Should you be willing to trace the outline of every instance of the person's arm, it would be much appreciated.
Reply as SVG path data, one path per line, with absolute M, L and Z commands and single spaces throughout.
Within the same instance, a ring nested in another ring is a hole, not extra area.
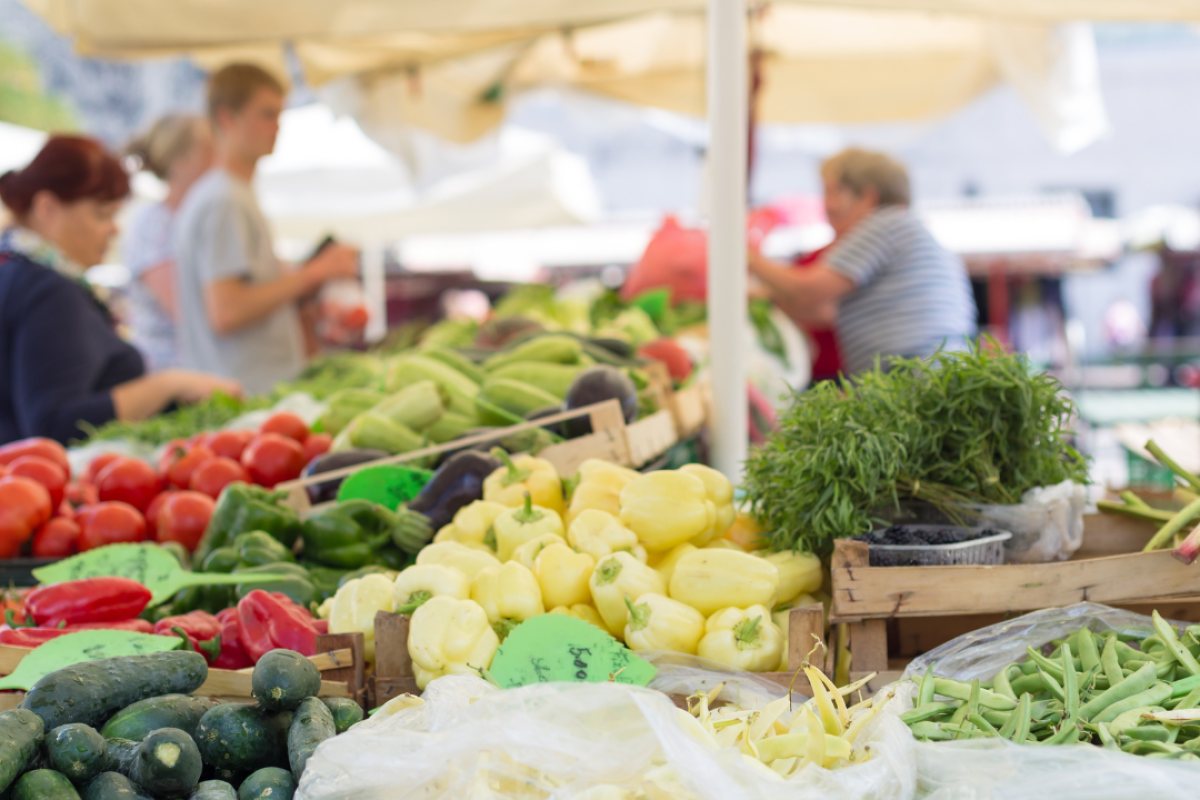
M 115 418 L 122 421 L 136 421 L 146 419 L 160 412 L 173 402 L 192 403 L 205 399 L 218 389 L 232 396 L 241 396 L 241 387 L 237 382 L 209 374 L 175 369 L 157 372 L 120 384 L 111 390 L 111 400 Z
M 159 306 L 172 321 L 178 318 L 178 306 L 175 292 L 174 263 L 168 260 L 159 263 L 145 270 L 138 278 L 150 293 Z
M 856 287 L 852 280 L 819 261 L 804 270 L 796 270 L 776 263 L 753 251 L 748 254 L 748 264 L 751 272 L 766 288 L 768 297 L 795 322 L 802 325 L 830 325 L 835 321 L 838 301 Z

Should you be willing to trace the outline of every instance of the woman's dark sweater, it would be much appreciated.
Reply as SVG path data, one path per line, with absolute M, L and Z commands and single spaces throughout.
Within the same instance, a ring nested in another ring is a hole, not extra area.
M 137 350 L 119 338 L 108 315 L 83 286 L 63 275 L 17 254 L 0 253 L 0 444 L 32 436 L 45 436 L 63 443 L 85 437 L 77 423 L 83 421 L 99 426 L 115 417 L 111 391 L 116 386 L 144 375 L 144 363 Z

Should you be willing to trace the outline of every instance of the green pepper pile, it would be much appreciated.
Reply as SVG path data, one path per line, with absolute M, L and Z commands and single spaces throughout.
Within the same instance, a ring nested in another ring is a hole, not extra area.
M 1005 666 L 991 681 L 970 683 L 933 676 L 933 664 L 920 681 L 915 708 L 901 716 L 918 740 L 933 741 L 1000 737 L 1021 744 L 1065 744 L 1088 743 L 1147 757 L 1200 761 L 1200 626 L 1189 626 L 1182 636 L 1156 612 L 1152 614 L 1154 633 L 1143 637 L 1120 636 L 1114 632 L 1099 634 L 1085 627 L 1058 641 L 1049 655 L 1027 647 L 1027 660 Z

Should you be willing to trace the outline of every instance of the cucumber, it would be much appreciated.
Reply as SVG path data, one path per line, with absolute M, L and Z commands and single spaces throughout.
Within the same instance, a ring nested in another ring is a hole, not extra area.
M 569 365 L 553 363 L 529 362 L 514 362 L 498 368 L 491 372 L 483 385 L 486 392 L 487 383 L 499 379 L 509 379 L 533 386 L 555 396 L 559 403 L 565 398 L 574 380 L 586 368 L 580 365 Z
M 510 378 L 488 379 L 477 396 L 477 415 L 484 424 L 505 425 L 508 421 L 495 413 L 487 404 L 490 404 L 523 419 L 526 415 L 535 410 L 560 404 L 563 400 L 539 388 Z
M 165 728 L 151 733 L 140 743 L 130 769 L 130 778 L 150 793 L 159 797 L 175 797 L 189 793 L 198 786 L 203 766 L 199 750 L 191 735 L 179 729 Z
M 292 775 L 286 770 L 275 767 L 268 767 L 259 770 L 249 776 L 240 786 L 237 796 L 238 800 L 292 800 L 297 787 Z
M 106 739 L 106 770 L 128 776 L 140 742 L 122 739 Z
M 99 728 L 113 713 L 139 700 L 171 693 L 189 694 L 199 688 L 207 678 L 208 668 L 203 654 L 186 651 L 172 651 L 159 653 L 93 660 L 69 666 L 38 679 L 19 706 L 32 711 L 41 717 L 47 730 L 73 721 Z
M 292 774 L 296 781 L 300 780 L 308 760 L 321 742 L 336 735 L 336 727 L 330 709 L 319 698 L 311 697 L 302 701 L 297 709 L 288 734 L 288 756 Z
M 104 772 L 91 781 L 84 791 L 82 800 L 154 800 L 127 777 L 117 772 Z
M 329 709 L 334 721 L 337 736 L 344 733 L 352 726 L 363 720 L 364 716 L 363 710 L 359 704 L 348 698 L 326 698 L 322 700 Z
M 12 785 L 19 775 L 30 768 L 34 759 L 38 756 L 43 741 L 45 728 L 42 719 L 32 712 L 24 709 L 15 709 L 0 713 L 0 792 L 4 791 Z
M 275 711 L 294 710 L 304 698 L 317 695 L 320 691 L 321 681 L 320 672 L 314 663 L 307 658 L 291 650 L 277 649 L 267 652 L 254 667 L 252 678 L 252 695 L 264 709 Z
M 138 701 L 120 710 L 105 723 L 101 733 L 105 738 L 118 738 L 141 742 L 151 731 L 163 728 L 176 728 L 192 735 L 201 717 L 218 703 L 210 699 L 179 694 L 169 694 Z
M 80 796 L 68 778 L 61 773 L 50 769 L 38 769 L 24 774 L 15 784 L 11 796 L 12 800 L 80 800 Z
M 195 737 L 203 762 L 220 769 L 251 771 L 266 765 L 275 765 L 282 762 L 283 758 L 276 733 L 266 712 L 254 705 L 244 704 L 222 704 L 208 711 L 197 726 Z
M 221 780 L 211 780 L 200 783 L 195 791 L 190 796 L 187 800 L 238 800 L 237 792 L 231 784 Z
M 462 374 L 476 384 L 480 384 L 485 380 L 486 375 L 481 368 L 465 356 L 447 348 L 435 347 L 420 352 L 423 355 L 443 363 Z
M 102 772 L 108 769 L 107 743 L 102 735 L 89 726 L 77 722 L 52 729 L 43 742 L 43 748 L 51 768 L 65 775 L 76 785 L 85 785 Z

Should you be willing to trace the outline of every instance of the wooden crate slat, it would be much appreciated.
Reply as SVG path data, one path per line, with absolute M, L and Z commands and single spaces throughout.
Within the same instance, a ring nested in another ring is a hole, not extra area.
M 627 431 L 631 462 L 633 466 L 642 466 L 664 453 L 679 441 L 674 416 L 665 409 L 629 425 Z
M 201 696 L 230 697 L 247 700 L 251 697 L 252 679 L 251 674 L 236 671 L 209 669 L 207 681 L 192 694 Z M 354 694 L 349 689 L 346 682 L 322 680 L 319 697 L 344 697 L 353 698 Z

